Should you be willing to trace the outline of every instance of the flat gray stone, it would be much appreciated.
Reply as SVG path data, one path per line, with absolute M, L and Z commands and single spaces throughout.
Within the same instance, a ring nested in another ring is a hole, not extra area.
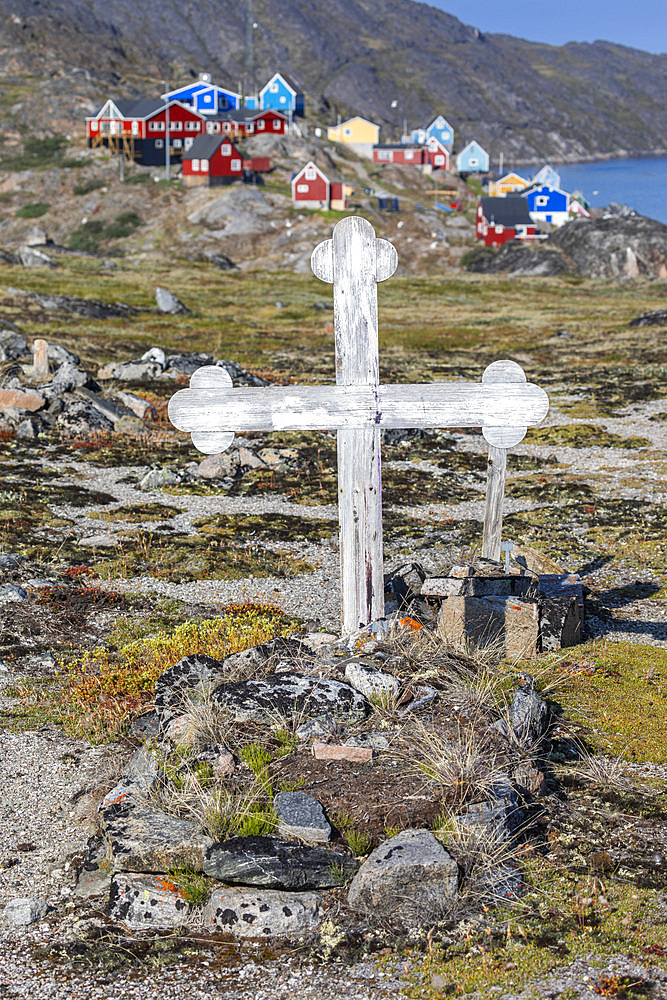
M 70 361 L 65 361 L 59 367 L 54 375 L 51 383 L 55 391 L 58 395 L 76 388 L 84 386 L 88 381 L 88 374 Z
M 422 596 L 446 597 L 455 596 L 497 596 L 501 597 L 516 596 L 523 596 L 536 589 L 535 581 L 529 576 L 516 575 L 496 576 L 498 577 L 473 576 L 458 578 L 448 576 L 444 577 L 431 577 L 424 580 L 421 590 Z
M 4 914 L 6 919 L 13 924 L 17 926 L 25 926 L 35 922 L 46 915 L 48 909 L 48 905 L 45 899 L 24 897 L 11 900 L 5 907 Z
M 304 719 L 329 715 L 337 722 L 348 722 L 365 718 L 371 709 L 366 698 L 347 684 L 327 678 L 307 677 L 285 672 L 274 674 L 266 678 L 219 685 L 213 693 L 213 701 L 232 710 L 238 721 L 257 721 L 271 724 L 283 717 L 290 719 L 302 717 Z
M 320 802 L 313 796 L 306 793 L 298 792 L 282 792 L 276 795 L 273 802 L 274 810 L 279 820 L 278 832 L 280 836 L 299 838 L 304 841 L 316 843 L 329 841 L 331 837 L 331 828 Z
M 294 937 L 316 929 L 321 921 L 321 896 L 311 892 L 288 892 L 273 890 L 253 890 L 229 887 L 214 890 L 204 908 L 202 918 L 209 929 L 227 932 L 238 938 Z
M 422 829 L 408 829 L 387 840 L 370 854 L 352 881 L 348 895 L 349 904 L 354 910 L 397 920 L 409 927 L 434 922 L 447 912 L 458 893 L 458 866 L 430 831 Z
M 21 602 L 27 598 L 27 592 L 21 587 L 11 584 L 0 585 L 0 603 Z
M 357 870 L 358 864 L 354 859 L 313 846 L 299 844 L 266 836 L 237 837 L 212 845 L 206 853 L 202 868 L 204 873 L 225 883 L 276 889 L 281 888 L 298 890 L 335 887 L 341 884 Z
M 195 823 L 172 816 L 150 806 L 137 804 L 130 800 L 109 806 L 100 813 L 101 824 L 108 840 L 115 871 L 158 872 L 177 866 L 185 866 L 201 872 L 205 853 L 214 844 Z
M 117 873 L 112 880 L 110 890 L 108 912 L 113 919 L 120 921 L 130 928 L 143 929 L 172 929 L 186 924 L 190 913 L 190 906 L 173 883 L 167 876 L 126 873 Z
M 297 728 L 295 734 L 300 742 L 306 742 L 312 739 L 327 739 L 328 737 L 341 735 L 341 729 L 330 715 L 325 715 L 318 718 L 309 720 L 301 725 Z
M 141 479 L 138 485 L 141 490 L 151 490 L 158 489 L 164 486 L 178 484 L 180 480 L 177 474 L 168 469 L 160 468 L 149 470 Z
M 199 478 L 209 480 L 234 477 L 238 471 L 241 465 L 238 449 L 232 449 L 223 453 L 209 455 L 200 462 L 196 473 Z

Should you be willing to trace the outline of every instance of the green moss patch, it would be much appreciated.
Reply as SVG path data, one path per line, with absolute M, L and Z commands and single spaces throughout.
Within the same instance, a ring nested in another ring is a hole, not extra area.
M 651 447 L 651 441 L 645 438 L 634 436 L 627 437 L 611 433 L 598 426 L 587 424 L 572 424 L 570 425 L 529 429 L 526 440 L 530 444 L 548 445 L 564 447 L 583 448 L 593 447 L 606 448 L 618 448 L 635 449 Z
M 164 521 L 172 518 L 182 511 L 178 508 L 154 502 L 150 502 L 143 504 L 137 504 L 102 512 L 90 513 L 90 517 L 111 522 L 120 521 L 138 523 L 148 521 Z
M 665 716 L 667 712 L 667 649 L 633 643 L 604 641 L 591 643 L 576 648 L 576 655 L 554 664 L 551 669 L 556 686 L 556 696 L 568 717 L 585 727 L 586 739 L 600 752 L 617 755 L 630 760 L 667 764 L 667 743 L 665 739 Z
M 195 521 L 194 526 L 203 534 L 221 541 L 244 539 L 249 540 L 256 539 L 270 541 L 303 541 L 316 542 L 322 539 L 331 537 L 338 532 L 338 523 L 330 520 L 310 519 L 279 513 L 266 513 L 258 515 L 232 515 L 218 514 Z
M 205 579 L 217 580 L 253 577 L 289 577 L 313 571 L 312 565 L 290 552 L 269 548 L 264 544 L 236 543 L 194 535 L 164 535 L 139 530 L 135 535 L 121 537 L 112 555 L 96 553 L 94 566 L 101 578 L 122 579 L 145 575 L 180 583 Z

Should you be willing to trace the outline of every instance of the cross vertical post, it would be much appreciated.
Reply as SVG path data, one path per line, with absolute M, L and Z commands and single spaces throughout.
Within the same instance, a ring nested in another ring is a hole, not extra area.
M 501 541 L 503 517 L 503 504 L 505 484 L 507 452 L 505 448 L 490 445 L 488 450 L 486 499 L 483 530 L 482 553 L 482 558 L 499 561 L 501 552 Z
M 333 238 L 317 246 L 311 259 L 315 276 L 334 284 L 334 320 L 337 386 L 369 386 L 376 399 L 378 418 L 380 413 L 377 296 L 377 282 L 391 276 L 397 265 L 397 254 L 391 242 L 377 239 L 370 223 L 360 217 L 347 217 L 334 228 Z M 342 632 L 350 632 L 384 615 L 384 602 L 380 419 L 361 427 L 345 428 L 337 430 L 338 492 L 341 574 Z

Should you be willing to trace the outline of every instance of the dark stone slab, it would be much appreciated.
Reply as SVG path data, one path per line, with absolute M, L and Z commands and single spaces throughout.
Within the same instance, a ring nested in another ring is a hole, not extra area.
M 155 706 L 162 723 L 181 713 L 184 702 L 188 696 L 192 697 L 198 693 L 203 695 L 206 688 L 212 688 L 220 682 L 225 673 L 224 663 L 206 655 L 195 654 L 184 657 L 165 671 L 157 680 L 155 686 Z
M 202 865 L 204 873 L 227 884 L 301 890 L 305 889 L 330 888 L 341 884 L 357 870 L 358 864 L 351 858 L 316 847 L 297 844 L 265 836 L 234 837 L 208 848 Z
M 547 731 L 549 725 L 550 713 L 548 706 L 535 690 L 534 680 L 526 674 L 526 681 L 517 691 L 509 708 L 509 721 L 517 740 L 523 744 L 528 745 L 538 743 Z
M 337 722 L 348 722 L 365 718 L 371 709 L 366 698 L 347 684 L 327 678 L 305 677 L 292 673 L 276 673 L 266 678 L 223 684 L 216 688 L 212 696 L 214 702 L 230 709 L 238 721 L 274 722 L 282 716 L 288 719 L 306 719 L 329 715 Z

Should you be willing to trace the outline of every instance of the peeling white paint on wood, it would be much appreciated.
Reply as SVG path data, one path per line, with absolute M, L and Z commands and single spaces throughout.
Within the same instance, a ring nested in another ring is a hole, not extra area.
M 336 225 L 332 238 L 314 248 L 311 267 L 318 278 L 334 285 L 334 321 L 336 352 L 336 386 L 298 387 L 234 388 L 225 369 L 208 366 L 193 373 L 189 388 L 177 392 L 169 402 L 169 417 L 177 428 L 191 433 L 194 445 L 205 453 L 221 452 L 232 443 L 234 432 L 288 430 L 336 430 L 338 435 L 338 472 L 343 632 L 350 632 L 384 614 L 380 428 L 481 427 L 492 454 L 496 455 L 496 473 L 489 480 L 484 538 L 493 551 L 500 542 L 504 469 L 499 455 L 522 440 L 528 427 L 538 425 L 548 412 L 548 398 L 542 388 L 527 382 L 522 367 L 511 361 L 497 361 L 487 368 L 480 383 L 434 383 L 427 385 L 379 385 L 377 309 L 377 282 L 391 277 L 397 266 L 397 255 L 392 243 L 376 238 L 372 225 L 362 218 L 348 217 Z

